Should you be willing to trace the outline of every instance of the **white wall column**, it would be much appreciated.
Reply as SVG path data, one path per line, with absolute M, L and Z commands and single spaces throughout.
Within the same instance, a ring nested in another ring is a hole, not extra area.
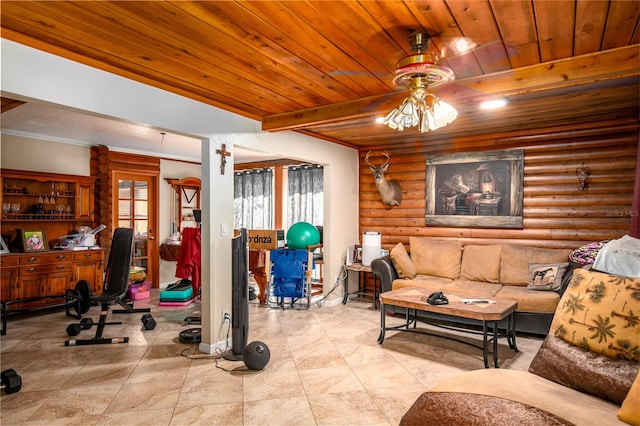
M 226 144 L 226 150 L 233 152 L 232 141 L 216 137 L 202 140 L 202 196 L 201 200 L 202 216 L 202 314 L 202 340 L 199 348 L 201 352 L 215 353 L 218 348 L 223 350 L 227 347 L 226 334 L 219 333 L 223 324 L 222 311 L 232 312 L 232 291 L 231 280 L 232 272 L 231 241 L 233 234 L 233 158 L 228 156 L 224 174 L 221 174 L 220 162 L 222 157 L 215 151 L 221 149 L 222 143 Z

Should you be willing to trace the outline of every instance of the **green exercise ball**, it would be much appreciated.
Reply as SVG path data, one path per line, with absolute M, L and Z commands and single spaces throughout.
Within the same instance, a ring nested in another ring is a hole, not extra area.
M 307 249 L 308 246 L 319 244 L 320 240 L 320 234 L 317 227 L 307 222 L 297 222 L 288 229 L 286 236 L 286 242 L 289 249 Z

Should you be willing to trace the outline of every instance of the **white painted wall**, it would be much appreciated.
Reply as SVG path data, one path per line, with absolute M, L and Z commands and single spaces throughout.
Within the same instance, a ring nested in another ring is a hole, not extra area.
M 85 176 L 90 176 L 90 149 L 86 147 L 12 135 L 2 134 L 0 138 L 0 164 L 2 168 L 67 174 Z
M 200 350 L 211 352 L 219 341 L 213 332 L 221 327 L 219 311 L 231 307 L 230 269 L 231 235 L 222 237 L 219 231 L 223 224 L 233 227 L 233 173 L 219 174 L 219 159 L 214 153 L 221 143 L 227 143 L 227 148 L 232 151 L 235 144 L 325 165 L 325 276 L 327 282 L 339 275 L 342 251 L 348 245 L 358 240 L 358 160 L 356 150 L 290 132 L 273 134 L 261 133 L 259 123 L 180 96 L 2 39 L 1 43 L 3 96 L 27 97 L 91 112 L 141 123 L 199 137 L 204 139 L 202 154 L 203 216 L 210 219 L 203 228 L 203 266 L 203 286 L 208 286 L 202 300 L 203 325 L 203 343 Z

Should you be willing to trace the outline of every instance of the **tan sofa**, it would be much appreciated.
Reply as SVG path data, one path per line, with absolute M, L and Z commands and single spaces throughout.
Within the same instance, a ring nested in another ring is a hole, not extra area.
M 625 424 L 640 425 L 640 379 L 638 372 L 640 357 L 640 323 L 637 319 L 640 303 L 636 295 L 640 280 L 580 270 L 573 276 L 554 316 L 551 331 L 545 339 L 527 371 L 488 369 L 465 372 L 442 381 L 420 396 L 402 418 L 400 425 L 500 425 L 541 424 L 608 425 Z
M 562 292 L 562 276 L 557 277 L 558 283 L 556 290 L 542 291 L 528 288 L 531 281 L 530 265 L 552 265 L 563 264 L 564 268 L 559 270 L 560 274 L 569 277 L 572 266 L 569 261 L 570 249 L 547 249 L 514 244 L 482 245 L 469 244 L 465 245 L 457 241 L 443 241 L 420 237 L 410 237 L 408 250 L 400 243 L 390 251 L 390 255 L 374 260 L 371 265 L 372 272 L 380 279 L 382 292 L 405 287 L 420 287 L 432 292 L 441 291 L 470 297 L 501 298 L 513 300 L 518 303 L 516 318 L 516 330 L 526 332 L 546 335 Z

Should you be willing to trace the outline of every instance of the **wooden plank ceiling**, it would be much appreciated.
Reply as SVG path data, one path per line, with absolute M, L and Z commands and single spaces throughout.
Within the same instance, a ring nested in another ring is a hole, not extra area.
M 359 148 L 409 146 L 438 139 L 601 120 L 639 117 L 639 1 L 552 0 L 306 1 L 65 1 L 3 1 L 1 10 L 2 37 L 194 99 L 261 121 L 266 131 L 290 129 Z M 412 129 L 396 133 L 373 120 L 384 115 L 404 98 L 408 90 L 394 87 L 392 80 L 397 61 L 410 53 L 407 35 L 423 30 L 433 36 L 433 49 L 446 51 L 445 65 L 455 71 L 456 81 L 436 89 L 436 93 L 459 110 L 460 117 L 447 127 L 423 135 Z M 500 111 L 483 112 L 478 109 L 479 101 L 500 96 L 508 98 L 508 106 Z M 460 53 L 454 47 L 461 38 L 472 44 L 472 50 Z

